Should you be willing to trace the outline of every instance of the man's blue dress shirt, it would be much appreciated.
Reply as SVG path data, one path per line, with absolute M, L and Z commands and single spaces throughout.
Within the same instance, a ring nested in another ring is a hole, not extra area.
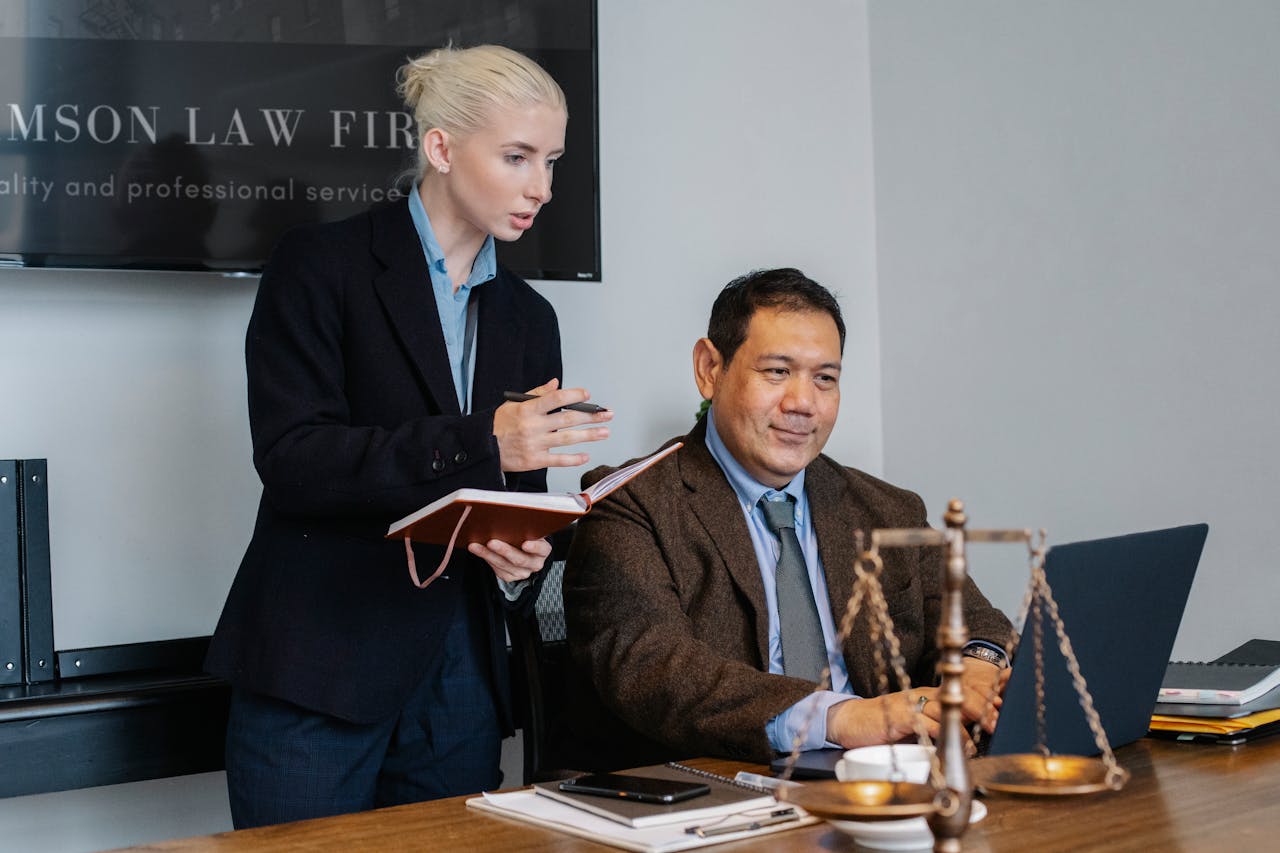
M 758 504 L 761 498 L 775 498 L 781 494 L 789 495 L 795 500 L 795 529 L 805 560 L 831 667 L 831 690 L 817 692 L 795 704 L 768 722 L 766 732 L 772 747 L 781 752 L 791 751 L 795 737 L 811 712 L 815 715 L 802 745 L 803 750 L 832 746 L 826 739 L 826 712 L 832 705 L 853 697 L 842 652 L 837 643 L 838 632 L 830 606 L 824 571 L 819 554 L 817 536 L 812 524 L 804 483 L 805 471 L 800 471 L 780 493 L 754 480 L 724 446 L 715 428 L 713 404 L 707 414 L 706 443 L 711 454 L 724 472 L 737 497 L 747 523 L 762 578 L 768 615 L 769 672 L 784 674 L 775 580 L 775 575 L 780 546 L 778 538 L 770 529 Z

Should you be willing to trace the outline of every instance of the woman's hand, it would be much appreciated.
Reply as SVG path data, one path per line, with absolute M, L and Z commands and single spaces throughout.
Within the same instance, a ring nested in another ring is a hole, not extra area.
M 488 563 L 498 578 L 509 583 L 514 583 L 528 579 L 543 568 L 546 558 L 551 554 L 551 544 L 544 539 L 526 541 L 518 548 L 508 543 L 494 539 L 484 544 L 473 543 L 468 546 L 468 551 Z
M 590 460 L 587 453 L 551 453 L 551 449 L 586 442 L 601 441 L 609 436 L 609 427 L 574 429 L 589 424 L 604 423 L 612 419 L 614 413 L 607 411 L 591 414 L 567 410 L 550 413 L 569 404 L 588 401 L 589 393 L 581 388 L 558 390 L 558 380 L 553 379 L 543 385 L 528 391 L 537 398 L 521 403 L 506 402 L 495 411 L 493 431 L 499 446 L 501 470 L 505 472 L 519 472 L 551 467 L 572 467 L 585 464 Z

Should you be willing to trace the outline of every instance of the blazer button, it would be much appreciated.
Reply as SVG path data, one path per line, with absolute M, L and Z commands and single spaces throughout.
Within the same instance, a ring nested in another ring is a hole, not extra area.
M 453 461 L 458 465 L 462 465 L 467 461 L 468 457 L 467 453 L 464 451 L 460 451 L 454 456 Z
M 445 464 L 442 459 L 436 458 L 432 463 L 432 470 L 437 473 L 443 471 Z

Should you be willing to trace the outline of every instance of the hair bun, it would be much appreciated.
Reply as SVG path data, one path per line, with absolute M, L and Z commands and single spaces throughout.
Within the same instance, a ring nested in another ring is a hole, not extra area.
M 430 129 L 439 128 L 455 136 L 466 136 L 485 126 L 496 106 L 527 106 L 546 103 L 567 112 L 565 94 L 551 76 L 531 59 L 506 47 L 488 44 L 459 50 L 450 45 L 431 50 L 406 62 L 396 73 L 397 91 L 415 120 L 419 141 Z M 419 175 L 426 172 L 425 154 L 419 151 Z

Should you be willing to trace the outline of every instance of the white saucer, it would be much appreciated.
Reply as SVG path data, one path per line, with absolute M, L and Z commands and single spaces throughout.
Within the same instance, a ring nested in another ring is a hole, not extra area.
M 873 821 L 828 820 L 830 824 L 849 835 L 862 847 L 875 850 L 898 851 L 910 851 L 932 849 L 935 840 L 924 816 L 899 820 Z M 971 825 L 985 818 L 987 811 L 986 804 L 976 799 L 972 802 L 970 821 Z

